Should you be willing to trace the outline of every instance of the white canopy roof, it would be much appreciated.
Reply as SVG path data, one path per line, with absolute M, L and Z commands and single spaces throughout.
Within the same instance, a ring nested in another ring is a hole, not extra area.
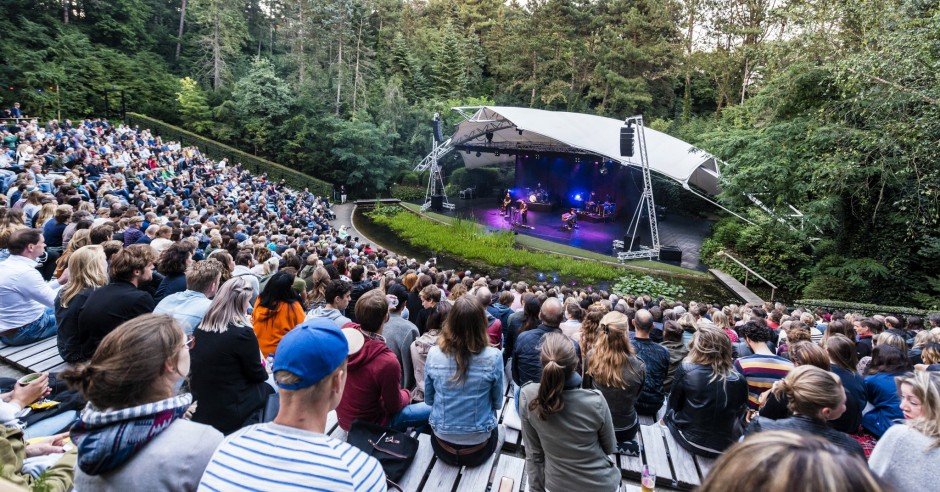
M 619 136 L 623 121 L 594 115 L 513 107 L 484 106 L 469 108 L 453 108 L 469 119 L 458 124 L 456 132 L 451 138 L 451 143 L 456 146 L 511 148 L 561 152 L 567 151 L 594 154 L 624 165 L 641 167 L 638 152 L 632 157 L 621 156 Z M 687 189 L 692 185 L 713 196 L 720 192 L 718 163 L 715 157 L 667 134 L 645 127 L 645 133 L 650 170 L 680 183 Z M 509 164 L 515 162 L 515 157 L 504 152 L 497 155 L 492 152 L 472 153 L 459 152 L 467 168 L 473 168 L 496 164 Z M 492 145 L 486 138 L 486 133 L 492 133 Z M 470 117 L 469 111 L 475 111 Z

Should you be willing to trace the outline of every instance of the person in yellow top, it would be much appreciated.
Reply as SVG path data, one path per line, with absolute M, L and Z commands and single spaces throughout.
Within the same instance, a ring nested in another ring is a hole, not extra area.
M 265 356 L 274 354 L 280 341 L 286 333 L 304 321 L 305 313 L 300 297 L 292 288 L 295 276 L 286 272 L 277 272 L 269 280 L 256 300 L 252 316 L 253 329 L 258 340 L 261 353 Z

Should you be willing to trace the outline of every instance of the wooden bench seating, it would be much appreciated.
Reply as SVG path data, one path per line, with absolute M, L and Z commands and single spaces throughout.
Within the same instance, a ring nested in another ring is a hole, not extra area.
M 37 372 L 58 372 L 66 368 L 67 364 L 62 359 L 58 352 L 56 337 L 52 337 L 32 344 L 19 346 L 11 346 L 0 343 L 0 359 L 21 370 L 28 373 Z

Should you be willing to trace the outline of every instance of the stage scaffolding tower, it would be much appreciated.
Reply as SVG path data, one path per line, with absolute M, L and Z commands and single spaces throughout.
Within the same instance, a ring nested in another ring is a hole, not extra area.
M 626 245 L 621 241 L 615 241 L 615 245 L 626 249 L 616 255 L 621 262 L 626 260 L 643 258 L 658 259 L 661 249 L 652 184 L 642 115 L 627 117 L 624 124 L 628 127 L 635 128 L 637 144 L 643 178 L 643 192 L 628 229 L 631 236 L 630 244 Z M 633 251 L 633 245 L 636 239 L 643 216 L 644 208 L 649 220 L 651 239 L 651 247 L 647 248 L 642 245 L 640 250 Z
M 442 123 L 439 113 L 435 113 L 433 123 L 434 127 L 432 151 L 414 168 L 415 173 L 430 170 L 425 199 L 420 211 L 426 211 L 431 208 L 439 208 L 454 211 L 455 205 L 449 202 L 444 185 L 442 171 L 438 161 L 442 157 L 454 149 L 450 139 L 444 140 L 442 132 Z

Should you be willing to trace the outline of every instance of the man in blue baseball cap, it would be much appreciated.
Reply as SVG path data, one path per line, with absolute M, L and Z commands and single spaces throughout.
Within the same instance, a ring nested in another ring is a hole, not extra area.
M 364 344 L 363 335 L 357 330 L 342 330 L 326 318 L 313 318 L 299 325 L 285 335 L 277 347 L 273 369 L 279 392 L 280 409 L 273 422 L 249 426 L 230 435 L 215 452 L 201 480 L 199 490 L 281 490 L 286 488 L 306 490 L 386 491 L 385 473 L 378 461 L 347 444 L 325 435 L 327 414 L 336 408 L 342 398 L 347 376 L 347 357 L 358 352 Z

